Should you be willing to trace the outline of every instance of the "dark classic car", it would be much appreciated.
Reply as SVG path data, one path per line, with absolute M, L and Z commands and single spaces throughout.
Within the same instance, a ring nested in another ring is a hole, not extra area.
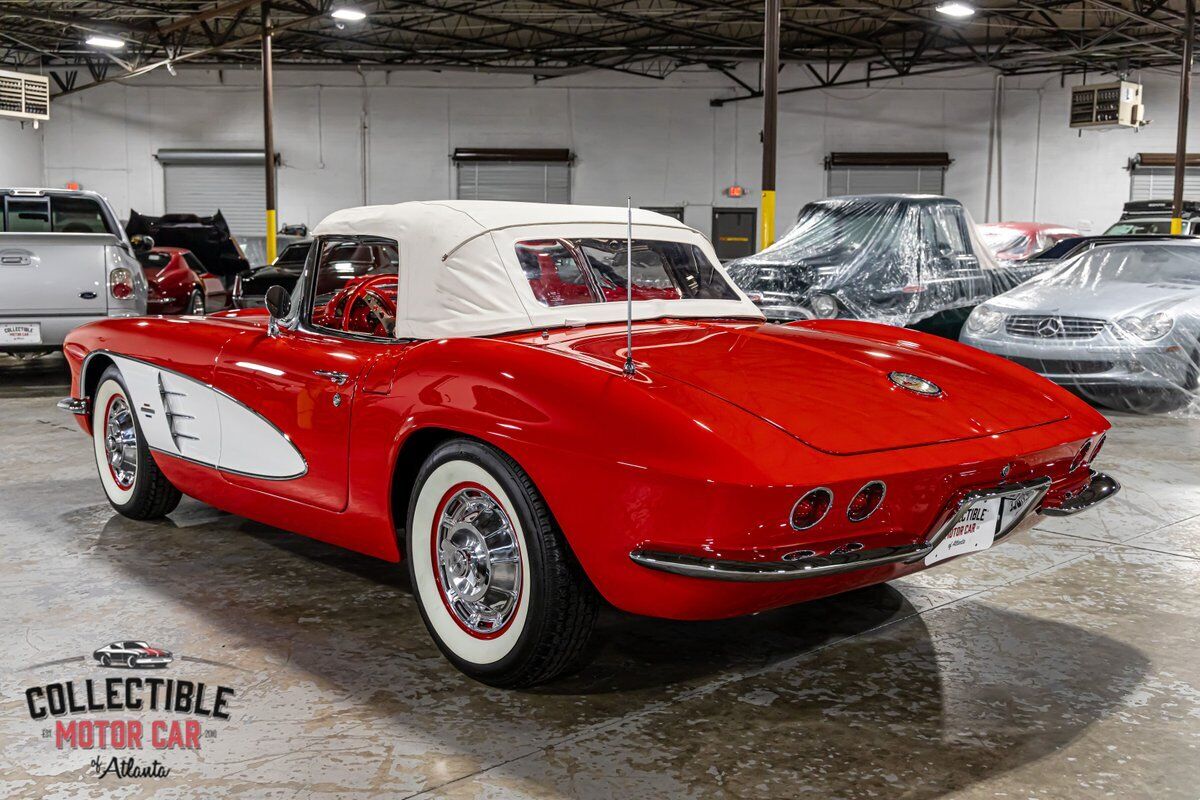
M 872 195 L 831 198 L 810 203 L 801 210 L 796 225 L 778 242 L 761 252 L 726 265 L 734 280 L 773 322 L 818 318 L 848 318 L 883 322 L 954 335 L 973 307 L 1039 273 L 1043 267 L 1032 265 L 998 265 L 980 240 L 961 202 L 944 197 L 924 195 Z
M 274 285 L 279 285 L 290 293 L 294 292 L 299 277 L 305 265 L 312 244 L 311 239 L 288 244 L 279 254 L 274 262 L 243 271 L 236 276 L 232 291 L 232 307 L 237 308 L 255 308 L 262 307 L 267 289 Z
M 158 217 L 147 216 L 132 210 L 126 231 L 131 240 L 137 237 L 151 237 L 155 245 L 182 248 L 192 252 L 207 271 L 219 277 L 226 285 L 230 284 L 238 273 L 248 268 L 249 264 L 219 209 L 213 216 L 203 217 L 192 214 L 169 214 Z

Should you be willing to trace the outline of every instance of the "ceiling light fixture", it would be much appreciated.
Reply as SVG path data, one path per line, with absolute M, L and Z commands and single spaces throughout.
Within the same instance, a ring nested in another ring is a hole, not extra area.
M 970 4 L 956 0 L 949 0 L 949 2 L 944 2 L 936 7 L 936 11 L 940 13 L 951 17 L 960 18 L 970 17 L 976 13 L 976 9 Z
M 356 8 L 350 7 L 342 7 L 332 10 L 331 15 L 333 18 L 338 20 L 356 22 L 365 19 L 367 15 L 362 11 Z
M 124 41 L 116 38 L 97 34 L 93 34 L 86 39 L 86 44 L 94 47 L 98 47 L 108 49 L 122 49 L 125 45 Z

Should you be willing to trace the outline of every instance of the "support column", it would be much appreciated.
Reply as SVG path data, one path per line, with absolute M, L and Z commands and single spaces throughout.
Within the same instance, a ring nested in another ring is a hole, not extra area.
M 262 47 L 263 103 L 265 173 L 266 237 L 266 257 L 269 264 L 277 257 L 276 174 L 274 151 L 273 119 L 272 32 L 269 3 L 262 3 Z
M 1187 154 L 1187 135 L 1194 32 L 1194 0 L 1186 0 L 1185 28 L 1179 88 L 1179 100 L 1174 180 L 1173 205 L 1171 224 L 1171 235 L 1180 235 L 1183 231 L 1182 219 L 1184 183 Z
M 775 243 L 777 122 L 780 26 L 780 0 L 765 0 L 763 74 L 762 78 L 764 111 L 762 138 L 762 177 L 760 215 L 760 250 Z

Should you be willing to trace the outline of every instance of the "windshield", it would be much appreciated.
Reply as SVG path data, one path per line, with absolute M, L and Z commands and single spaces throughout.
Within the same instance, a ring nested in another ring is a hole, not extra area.
M 1170 220 L 1126 220 L 1113 224 L 1103 235 L 1135 235 L 1158 234 L 1171 234 Z
M 1159 244 L 1155 245 L 1126 245 L 1095 248 L 1064 265 L 1045 279 L 1047 284 L 1069 285 L 1082 288 L 1110 282 L 1119 282 L 1143 284 L 1181 284 L 1200 287 L 1200 246 Z
M 552 306 L 625 301 L 627 294 L 628 257 L 626 240 L 585 238 L 572 240 L 557 239 L 521 241 L 516 244 L 516 254 L 535 298 L 544 305 Z M 632 243 L 633 266 L 630 289 L 633 301 L 683 299 L 714 299 L 737 300 L 737 294 L 703 252 L 697 246 L 677 242 L 636 239 Z
M 148 251 L 146 252 L 139 252 L 135 255 L 144 269 L 156 270 L 166 267 L 172 259 L 169 253 Z
M 286 266 L 303 267 L 308 255 L 310 247 L 310 242 L 288 245 L 278 256 L 272 266 Z

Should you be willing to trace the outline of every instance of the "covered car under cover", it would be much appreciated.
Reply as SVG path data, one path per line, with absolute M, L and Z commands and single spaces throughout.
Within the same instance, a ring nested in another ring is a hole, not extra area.
M 726 265 L 732 278 L 772 320 L 844 317 L 882 322 L 900 326 L 958 324 L 975 305 L 1021 283 L 1045 267 L 1036 265 L 998 265 L 979 238 L 970 217 L 959 201 L 932 195 L 870 195 L 831 198 L 810 203 L 801 210 L 797 222 L 780 241 L 761 252 Z
M 960 336 L 963 342 L 1006 357 L 1105 406 L 1141 412 L 1168 412 L 1181 416 L 1200 416 L 1200 241 L 1186 239 L 1119 242 L 1099 245 L 975 309 Z

